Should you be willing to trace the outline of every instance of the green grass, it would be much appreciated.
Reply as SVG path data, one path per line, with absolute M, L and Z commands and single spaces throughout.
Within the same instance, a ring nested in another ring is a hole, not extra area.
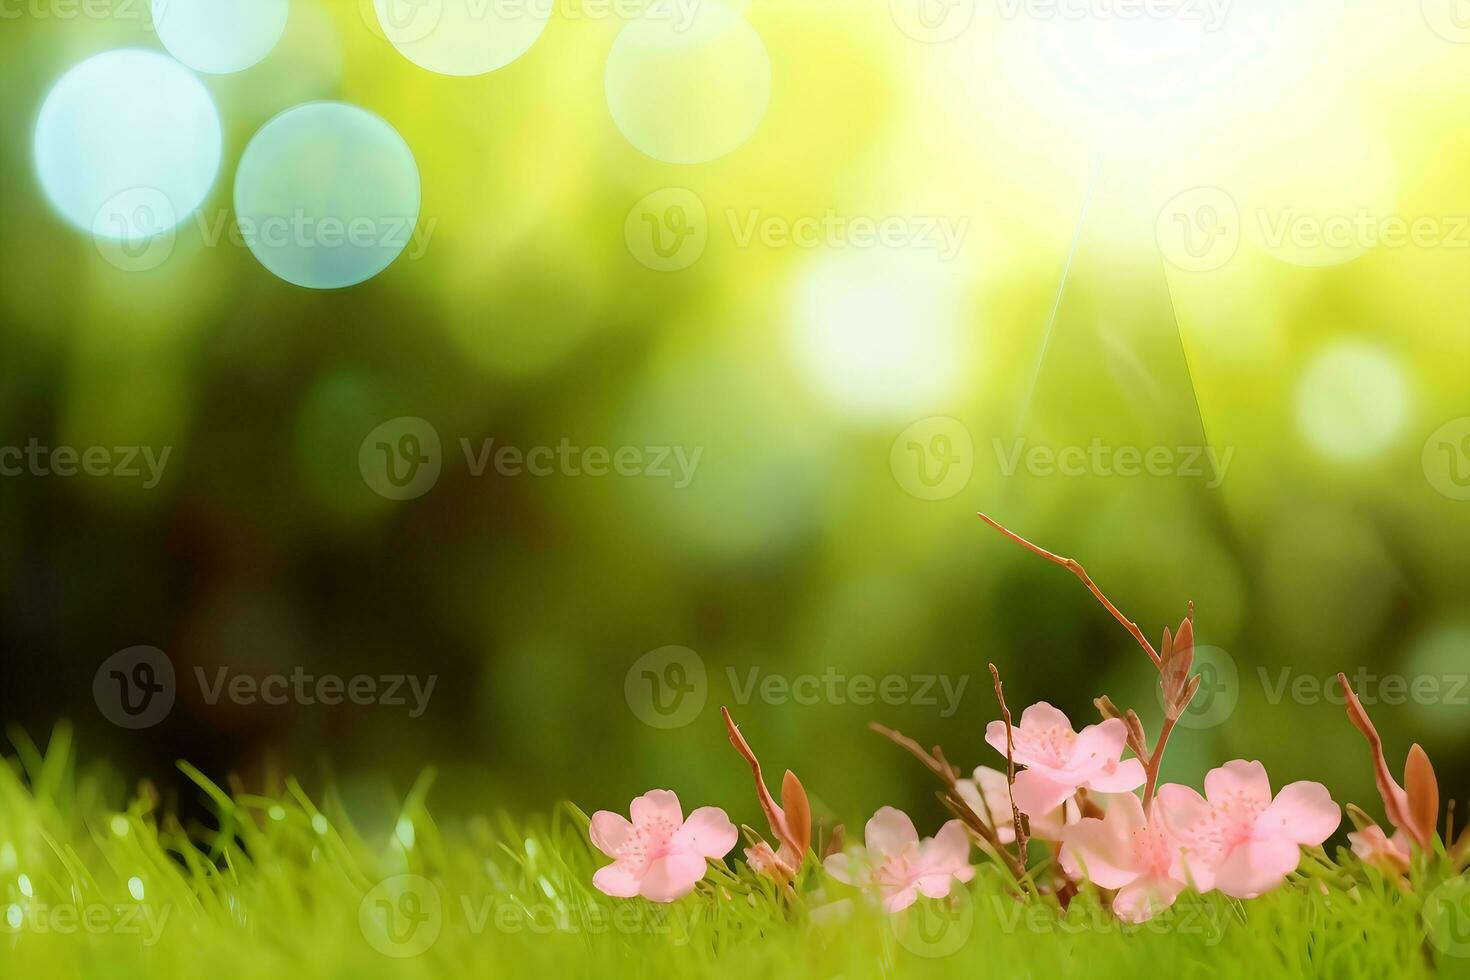
M 1426 939 L 1419 898 L 1343 856 L 1310 855 L 1288 886 L 1254 902 L 1183 896 L 1172 913 L 1142 927 L 1122 926 L 1086 891 L 1064 915 L 1053 903 L 1011 898 L 1000 873 L 985 863 L 957 905 L 927 902 L 908 915 L 892 918 L 809 864 L 799 899 L 782 899 L 735 864 L 714 871 L 693 896 L 669 906 L 606 898 L 589 886 L 600 859 L 586 842 L 586 815 L 568 803 L 529 823 L 489 816 L 440 827 L 426 809 L 427 776 L 402 800 L 397 825 L 368 836 L 353 827 L 333 794 L 314 802 L 290 779 L 273 797 L 228 792 L 182 763 L 216 817 L 202 826 L 183 826 L 144 789 L 121 811 L 103 799 L 106 780 L 77 776 L 68 735 L 63 728 L 44 754 L 20 735 L 17 755 L 0 768 L 0 971 L 5 978 L 396 977 L 842 977 L 1310 977 L 1470 976 L 1470 958 L 1451 956 Z M 396 941 L 385 934 L 382 902 L 395 911 Z

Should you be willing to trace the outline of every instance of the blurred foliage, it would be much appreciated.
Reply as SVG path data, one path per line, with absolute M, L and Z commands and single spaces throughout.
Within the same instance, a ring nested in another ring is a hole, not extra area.
M 1197 273 L 1161 259 L 1154 218 L 1182 191 L 1222 186 L 1242 209 L 1453 219 L 1470 213 L 1464 109 L 1469 51 L 1434 32 L 1418 11 L 1239 2 L 1248 43 L 1219 69 L 1106 85 L 1049 47 L 1054 29 L 982 4 L 964 36 L 940 45 L 908 38 L 878 0 L 744 4 L 773 62 L 773 100 L 753 139 L 718 162 L 681 168 L 644 158 L 615 129 L 604 101 L 601 69 L 620 24 L 565 1 L 528 55 L 487 77 L 448 79 L 416 68 L 371 31 L 356 0 L 294 0 L 286 39 L 264 63 L 240 75 L 205 78 L 226 126 L 225 162 L 204 214 L 228 216 L 234 167 L 250 134 L 290 104 L 340 97 L 390 120 L 418 156 L 430 247 L 356 289 L 316 294 L 275 281 L 242 247 L 208 246 L 197 221 L 183 224 L 168 262 L 143 274 L 122 272 L 47 209 L 32 172 L 29 135 L 46 90 L 71 64 L 108 47 L 158 44 L 143 19 L 20 16 L 1 33 L 0 445 L 170 446 L 173 456 L 157 489 L 124 479 L 0 478 L 0 714 L 37 730 L 70 715 L 82 745 L 165 781 L 182 754 L 209 772 L 308 768 L 327 756 L 353 781 L 408 783 L 425 764 L 440 764 L 453 805 L 618 804 L 655 785 L 756 821 L 745 774 L 717 719 L 753 669 L 783 677 L 940 675 L 965 686 L 957 713 L 917 703 L 732 703 L 763 758 L 801 773 L 820 810 L 854 820 L 889 802 L 939 818 L 924 775 L 863 728 L 873 718 L 945 747 L 959 765 L 993 762 L 980 734 L 995 712 L 984 663 L 998 663 L 1013 707 L 1047 698 L 1082 723 L 1103 691 L 1158 723 L 1152 670 L 1072 577 L 1009 546 L 971 516 L 982 508 L 1044 546 L 1077 559 L 1151 636 L 1197 602 L 1199 641 L 1225 650 L 1238 669 L 1237 705 L 1220 724 L 1180 731 L 1165 776 L 1192 781 L 1227 757 L 1261 757 L 1278 779 L 1319 778 L 1342 799 L 1374 800 L 1367 755 L 1336 705 L 1270 697 L 1280 669 L 1324 680 L 1340 669 L 1446 678 L 1470 672 L 1469 506 L 1438 491 L 1421 453 L 1432 432 L 1469 412 L 1466 245 L 1372 247 L 1307 265 L 1246 229 L 1231 260 Z M 193 670 L 290 671 L 436 674 L 440 681 L 422 718 L 394 708 L 207 704 Z M 472 474 L 459 442 L 519 446 L 679 446 L 704 453 L 689 487 L 649 478 Z M 786 220 L 828 214 L 965 220 L 964 245 L 951 260 L 851 247 L 740 244 L 750 214 Z M 999 457 L 1019 436 L 1033 445 L 1206 446 L 1233 453 L 1226 478 L 1005 475 Z M 133 733 L 113 728 L 91 700 L 96 665 L 135 643 L 167 650 L 180 676 L 179 701 L 162 725 Z M 443 475 L 421 499 L 386 501 L 359 474 L 359 444 L 377 426 L 400 415 L 429 419 L 443 441 Z M 692 189 L 708 210 L 709 246 L 688 270 L 659 273 L 639 263 L 623 238 L 633 203 L 665 186 Z M 708 671 L 708 704 L 686 728 L 645 726 L 625 699 L 625 676 L 642 654 L 671 644 L 695 650 Z M 973 441 L 973 473 L 960 493 L 919 500 L 895 474 L 890 451 L 908 424 L 933 415 L 958 419 Z M 1466 709 L 1444 700 L 1371 707 L 1395 757 L 1423 740 L 1450 795 L 1470 769 Z M 1387 372 L 1302 395 L 1307 368 L 1337 344 L 1365 345 Z M 1311 434 L 1375 432 L 1347 457 Z M 806 322 L 835 307 L 853 323 Z

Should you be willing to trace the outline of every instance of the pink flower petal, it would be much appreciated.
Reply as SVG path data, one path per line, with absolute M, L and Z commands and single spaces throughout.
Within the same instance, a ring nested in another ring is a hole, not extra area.
M 639 895 L 640 880 L 627 869 L 617 864 L 611 864 L 596 871 L 593 876 L 593 885 L 607 896 L 627 898 Z
M 1066 873 L 1074 879 L 1085 878 L 1102 888 L 1121 888 L 1139 878 L 1139 871 L 1134 868 L 1128 835 L 1110 813 L 1106 819 L 1086 818 L 1064 829 L 1061 835 L 1062 843 L 1059 860 Z
M 1157 912 L 1172 905 L 1183 887 L 1182 883 L 1166 878 L 1143 878 L 1119 890 L 1113 901 L 1113 910 L 1120 920 L 1136 924 L 1150 920 Z
M 903 812 L 895 808 L 886 806 L 879 809 L 867 823 L 865 829 L 865 839 L 868 849 L 882 856 L 897 855 L 907 847 L 918 843 L 918 834 L 911 819 Z
M 920 852 L 920 862 L 926 873 L 953 875 L 967 867 L 971 844 L 968 834 L 962 822 L 956 819 L 948 821 L 933 838 L 923 843 Z
M 702 857 L 721 859 L 733 849 L 738 839 L 738 831 L 725 812 L 719 807 L 701 807 L 693 811 L 681 827 L 673 836 L 671 845 Z
M 605 854 L 616 858 L 618 850 L 633 832 L 633 827 L 628 819 L 619 814 L 604 810 L 599 810 L 593 816 L 590 824 L 589 833 L 592 843 Z
M 1113 718 L 1084 728 L 1078 735 L 1067 767 L 1069 771 L 1095 773 L 1119 761 L 1126 743 L 1127 726 L 1120 718 Z
M 954 875 L 946 874 L 925 874 L 916 879 L 914 886 L 920 894 L 930 898 L 943 898 L 948 896 L 955 881 Z
M 1296 868 L 1300 860 L 1300 851 L 1296 844 L 1278 837 L 1249 841 L 1232 849 L 1218 867 L 1215 885 L 1222 893 L 1235 898 L 1254 898 L 1282 884 L 1286 875 Z
M 633 826 L 640 827 L 663 820 L 677 828 L 683 823 L 682 811 L 676 794 L 671 790 L 654 789 L 633 800 L 630 809 Z
M 1021 714 L 1020 727 L 1029 730 L 1042 730 L 1050 728 L 1060 728 L 1069 731 L 1073 730 L 1072 725 L 1065 713 L 1044 701 L 1030 705 Z
M 1013 790 L 1013 796 L 1017 808 L 1027 815 L 1043 815 L 1055 809 L 1076 792 L 1077 784 L 1061 782 L 1039 769 L 1028 769 L 1017 774 Z
M 851 855 L 844 853 L 836 853 L 828 856 L 822 864 L 827 873 L 840 882 L 859 887 L 866 885 L 871 879 L 870 869 L 866 863 L 854 860 Z
M 689 853 L 672 853 L 653 862 L 641 880 L 638 893 L 648 900 L 659 903 L 668 903 L 683 897 L 692 892 L 696 883 L 704 877 L 707 867 L 705 859 Z
M 1263 764 L 1258 761 L 1233 760 L 1207 773 L 1205 780 L 1205 794 L 1211 803 L 1246 802 L 1256 805 L 1263 809 L 1269 805 L 1272 797 L 1269 778 Z
M 1146 783 L 1146 772 L 1141 761 L 1135 758 L 1121 760 L 1089 779 L 1086 783 L 1087 788 L 1103 793 L 1118 793 L 1131 792 Z
M 907 908 L 917 900 L 918 894 L 916 886 L 911 884 L 904 887 L 885 893 L 882 902 L 883 908 L 890 913 L 895 913 Z
M 1276 836 L 1300 845 L 1313 846 L 1320 844 L 1336 831 L 1341 821 L 1341 809 L 1331 798 L 1328 790 L 1320 783 L 1309 781 L 1298 781 L 1285 786 L 1257 821 L 1256 836 Z

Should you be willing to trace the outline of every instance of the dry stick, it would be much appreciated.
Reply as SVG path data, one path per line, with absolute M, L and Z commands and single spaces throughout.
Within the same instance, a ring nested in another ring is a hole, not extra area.
M 1006 746 L 1008 789 L 1008 795 L 1020 861 L 1023 866 L 1027 865 L 1028 828 L 1015 803 L 1013 789 L 1016 776 L 1012 718 L 1003 694 L 1003 687 L 997 668 L 993 662 L 988 665 L 994 684 L 994 690 L 1001 710 L 1006 732 Z
M 958 772 L 943 756 L 943 752 L 936 747 L 934 755 L 927 751 L 913 739 L 875 722 L 870 722 L 870 729 L 888 739 L 915 757 L 945 784 L 948 793 L 940 794 L 940 801 L 979 836 L 1003 862 L 1018 884 L 1023 884 L 1029 879 L 1026 869 L 999 841 L 993 830 L 961 800 L 957 788 Z
M 984 513 L 978 513 L 982 520 L 1017 544 L 1050 561 L 1066 568 L 1079 578 L 1082 582 L 1115 619 L 1127 629 L 1145 651 L 1156 666 L 1160 665 L 1161 657 L 1136 624 L 1125 616 L 1105 595 L 1096 585 L 1078 561 L 1057 555 L 1038 546 L 1016 534 Z

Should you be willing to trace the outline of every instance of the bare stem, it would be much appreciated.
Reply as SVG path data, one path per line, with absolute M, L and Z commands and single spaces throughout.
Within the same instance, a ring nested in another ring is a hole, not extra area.
M 1008 788 L 1008 796 L 1020 861 L 1024 867 L 1027 863 L 1028 825 L 1014 802 L 1014 785 L 1016 774 L 1012 717 L 1004 698 L 1003 687 L 997 668 L 993 662 L 988 665 L 994 684 L 994 690 L 1002 713 L 1006 734 L 1006 748 Z
M 957 786 L 958 772 L 943 756 L 942 751 L 937 748 L 931 753 L 910 737 L 872 721 L 869 728 L 910 753 L 943 782 L 947 790 L 939 796 L 942 803 L 958 818 L 1001 860 L 1016 882 L 1023 885 L 1028 881 L 1028 875 L 1025 866 L 1001 844 L 992 827 L 961 800 Z
M 1137 625 L 1126 617 L 1106 596 L 1093 581 L 1081 564 L 1075 560 L 1057 555 L 1038 546 L 1016 534 L 984 513 L 978 513 L 982 520 L 1014 542 L 1037 555 L 1066 568 L 1079 578 L 1082 582 L 1115 619 L 1126 628 L 1148 655 L 1156 667 L 1161 664 L 1161 657 Z

